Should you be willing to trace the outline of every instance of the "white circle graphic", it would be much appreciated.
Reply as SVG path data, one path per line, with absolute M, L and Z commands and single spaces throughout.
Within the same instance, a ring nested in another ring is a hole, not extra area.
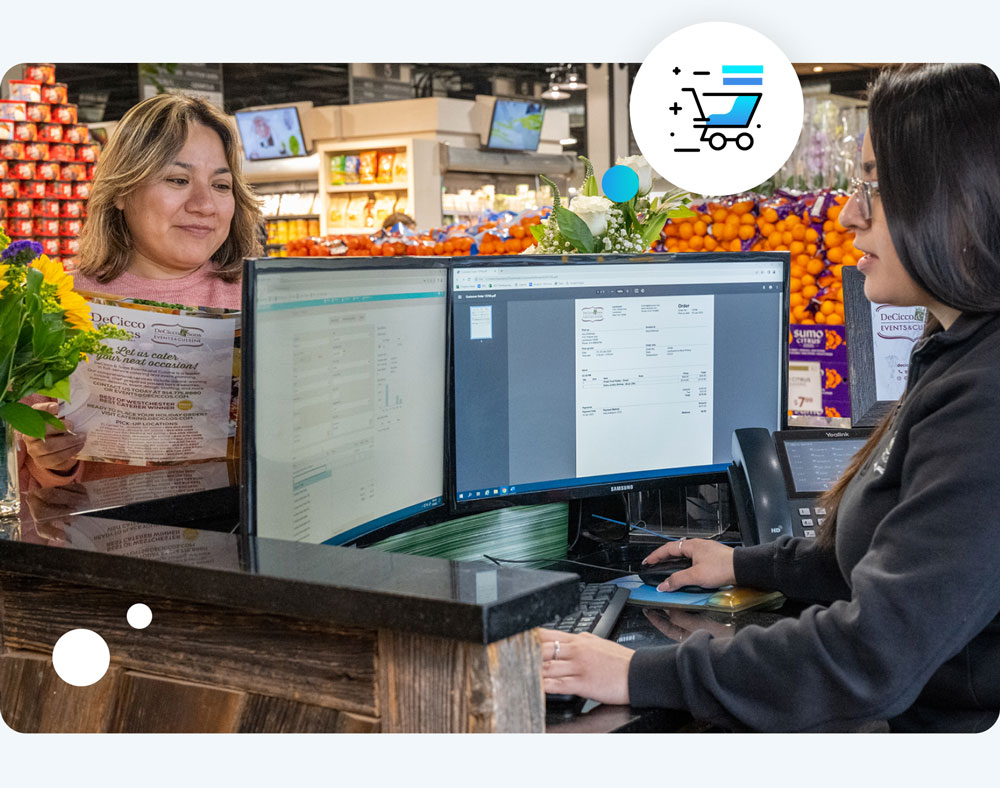
M 643 155 L 658 174 L 682 189 L 705 196 L 723 196 L 747 191 L 767 180 L 787 161 L 799 139 L 803 116 L 803 101 L 800 83 L 791 64 L 778 47 L 763 35 L 745 26 L 722 22 L 707 22 L 686 27 L 668 36 L 646 57 L 635 78 L 630 98 L 630 118 L 634 137 Z
M 152 620 L 152 611 L 148 606 L 142 603 L 136 603 L 129 608 L 126 616 L 128 624 L 135 629 L 144 629 L 149 626 Z
M 63 681 L 75 686 L 89 686 L 100 680 L 106 673 L 110 663 L 110 651 L 104 639 L 98 633 L 84 629 L 76 629 L 63 634 L 58 640 L 53 648 L 52 661 L 55 671 Z

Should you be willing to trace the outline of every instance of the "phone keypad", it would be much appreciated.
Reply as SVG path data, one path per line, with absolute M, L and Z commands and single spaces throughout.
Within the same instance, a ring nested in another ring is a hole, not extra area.
M 797 515 L 797 520 L 801 528 L 801 532 L 805 537 L 816 538 L 816 528 L 823 525 L 827 512 L 824 507 L 811 507 L 805 506 L 799 507 L 797 506 L 792 509 Z

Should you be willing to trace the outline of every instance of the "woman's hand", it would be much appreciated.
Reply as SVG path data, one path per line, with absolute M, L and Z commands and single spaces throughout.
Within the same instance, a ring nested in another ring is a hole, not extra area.
M 649 554 L 643 561 L 643 565 L 652 565 L 669 558 L 685 557 L 691 559 L 693 564 L 690 568 L 676 572 L 656 588 L 660 591 L 668 591 L 686 586 L 699 586 L 707 588 L 716 588 L 734 584 L 733 549 L 714 541 L 701 539 L 682 539 L 666 543 Z
M 72 434 L 72 421 L 64 420 L 64 431 L 47 424 L 45 438 L 39 439 L 28 436 L 23 436 L 27 452 L 38 466 L 50 471 L 65 472 L 73 469 L 77 461 L 77 456 L 84 446 L 85 434 Z M 58 402 L 37 403 L 31 407 L 56 415 L 59 407 Z
M 611 704 L 625 704 L 629 703 L 628 684 L 628 669 L 634 651 L 609 640 L 597 637 L 589 633 L 576 635 L 547 629 L 540 629 L 543 661 L 542 672 L 544 690 L 548 693 L 576 695 Z

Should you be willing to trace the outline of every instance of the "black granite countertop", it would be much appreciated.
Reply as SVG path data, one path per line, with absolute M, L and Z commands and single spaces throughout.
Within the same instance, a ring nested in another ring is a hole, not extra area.
M 572 573 L 501 567 L 485 562 L 462 562 L 370 550 L 249 537 L 227 532 L 235 527 L 230 508 L 235 499 L 233 488 L 217 486 L 151 500 L 134 490 L 120 489 L 101 506 L 94 501 L 93 483 L 47 494 L 44 508 L 36 501 L 22 507 L 21 525 L 0 542 L 0 570 L 120 590 L 349 625 L 394 629 L 488 644 L 542 624 L 574 608 L 578 597 L 578 577 Z M 156 524 L 187 521 L 189 526 Z M 137 515 L 155 522 L 138 522 Z

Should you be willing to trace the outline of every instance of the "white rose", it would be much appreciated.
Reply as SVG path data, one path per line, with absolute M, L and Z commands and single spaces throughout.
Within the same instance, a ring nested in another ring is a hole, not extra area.
M 598 237 L 607 230 L 609 210 L 613 207 L 613 203 L 607 198 L 602 196 L 581 196 L 574 197 L 568 209 L 583 220 L 587 225 L 592 235 Z
M 649 193 L 652 187 L 653 174 L 650 166 L 642 155 L 635 155 L 627 157 L 617 157 L 615 164 L 627 166 L 634 170 L 637 174 L 639 178 L 639 183 L 638 196 L 643 196 Z

